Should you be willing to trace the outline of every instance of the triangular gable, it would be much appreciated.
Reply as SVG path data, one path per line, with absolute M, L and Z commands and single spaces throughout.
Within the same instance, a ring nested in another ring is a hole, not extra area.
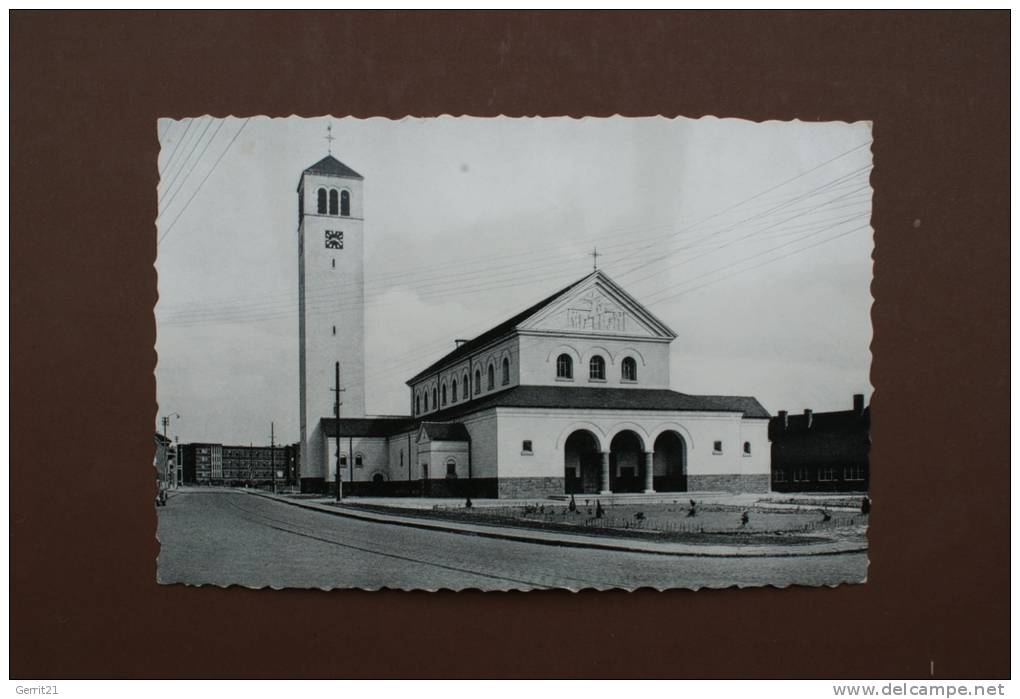
M 470 436 L 463 424 L 458 422 L 439 422 L 423 421 L 420 427 L 417 440 L 419 444 L 427 442 L 466 442 L 470 441 Z
M 673 331 L 607 276 L 600 271 L 591 275 L 578 285 L 525 319 L 517 326 L 518 330 L 525 331 L 586 334 L 673 340 L 676 336 Z
M 431 441 L 427 433 L 426 428 L 426 424 L 423 422 L 419 427 L 417 436 L 416 441 L 417 444 L 422 444 Z

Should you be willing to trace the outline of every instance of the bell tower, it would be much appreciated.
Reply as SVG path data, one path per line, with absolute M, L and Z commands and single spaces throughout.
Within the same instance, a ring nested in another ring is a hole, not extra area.
M 326 439 L 319 419 L 334 417 L 334 363 L 340 362 L 341 417 L 363 417 L 365 413 L 364 397 L 364 314 L 363 177 L 330 154 L 303 172 L 298 183 L 299 385 L 302 489 L 319 490 L 330 479 L 326 459 Z

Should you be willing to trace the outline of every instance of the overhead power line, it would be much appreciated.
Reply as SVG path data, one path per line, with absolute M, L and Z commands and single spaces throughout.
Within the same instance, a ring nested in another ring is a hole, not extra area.
M 194 120 L 189 118 L 185 126 L 184 131 L 180 138 L 175 141 L 168 158 L 161 169 L 160 168 L 161 175 L 169 169 L 180 147 L 187 139 Z
M 216 168 L 223 158 L 250 120 L 249 116 L 241 125 L 228 144 L 221 152 L 219 156 L 187 201 L 180 211 L 157 241 L 157 245 L 162 243 L 172 230 L 174 226 L 200 191 L 209 177 Z
M 184 185 L 204 156 L 209 147 L 216 138 L 224 122 L 220 121 L 215 130 L 206 142 L 197 158 L 189 169 L 187 173 L 181 181 L 177 189 L 171 196 L 163 208 L 164 211 L 169 211 L 170 207 L 180 192 L 184 189 Z
M 414 271 L 407 273 L 415 277 L 415 283 L 400 285 L 410 291 L 420 292 L 439 287 L 445 290 L 458 290 L 466 280 L 481 279 L 489 281 L 515 275 L 518 268 L 528 271 L 559 265 L 558 259 L 573 256 L 575 252 L 550 253 L 546 251 L 533 251 L 533 254 L 542 255 L 542 261 L 536 264 L 526 260 L 516 265 L 498 265 L 480 268 L 466 274 L 458 274 L 453 282 L 447 273 L 433 276 Z M 199 309 L 159 309 L 161 321 L 178 320 L 241 311 L 264 309 L 283 306 L 289 307 L 295 303 L 297 292 L 289 291 L 267 296 L 265 300 L 251 301 L 250 297 L 240 298 L 238 303 L 224 303 L 214 307 L 205 306 Z M 812 196 L 830 189 L 838 189 L 854 183 L 847 179 L 856 172 L 841 176 L 821 186 L 787 199 L 765 211 L 748 217 L 738 223 L 745 224 L 778 213 L 785 213 L 783 209 L 796 202 L 809 200 Z M 384 285 L 380 281 L 390 278 L 400 278 L 399 273 L 366 279 L 364 289 L 366 298 L 389 291 L 392 287 Z M 340 292 L 355 292 L 359 289 L 352 283 L 344 283 L 320 292 L 320 296 L 335 303 Z M 692 250 L 718 236 L 736 229 L 736 224 L 730 224 L 681 249 Z M 643 260 L 633 268 L 614 275 L 619 278 L 666 256 L 657 249 L 648 260 Z M 794 210 L 797 215 L 808 215 L 820 208 L 818 203 Z M 633 247 L 633 239 L 623 241 L 603 247 L 603 249 L 628 248 Z M 617 263 L 634 257 L 631 253 L 609 259 Z M 748 238 L 765 229 L 753 229 L 742 238 Z M 312 294 L 305 299 L 313 305 L 318 299 Z M 855 193 L 850 192 L 836 199 L 842 199 Z M 792 216 L 772 225 L 796 218 Z M 275 303 L 272 298 L 280 298 Z
M 724 208 L 696 222 L 692 226 L 700 224 L 734 210 L 745 204 L 760 198 L 808 175 L 819 170 L 824 167 L 864 148 L 870 145 L 871 141 L 869 140 L 822 162 L 785 180 L 757 193 Z
M 542 269 L 563 267 L 555 258 L 542 263 L 525 267 L 523 274 L 512 269 L 495 272 L 483 269 L 480 274 L 450 281 L 448 277 L 443 277 L 442 281 L 428 284 L 413 284 L 403 287 L 425 300 L 460 295 L 467 292 L 501 288 L 548 277 Z M 247 321 L 292 316 L 297 310 L 294 295 L 289 292 L 283 300 L 276 302 L 180 311 L 159 314 L 161 324 L 192 324 L 196 322 L 217 322 L 233 320 Z M 363 303 L 367 306 L 375 304 L 379 297 L 390 291 L 393 287 L 383 287 L 379 292 L 373 292 L 370 284 L 365 284 L 364 299 L 342 295 L 344 291 L 357 291 L 350 285 L 338 284 L 306 297 L 306 312 L 313 314 L 319 309 L 326 313 Z M 724 242 L 692 257 L 703 257 L 709 253 L 736 243 L 743 239 L 769 239 L 759 234 L 795 219 L 828 212 L 836 201 L 852 197 L 853 191 L 823 202 L 827 210 L 821 211 L 819 205 L 798 209 L 796 215 L 775 221 L 763 227 L 752 228 L 750 232 L 737 239 Z M 692 252 L 699 249 L 691 245 L 664 255 L 657 251 L 647 262 L 666 260 L 673 257 L 679 252 Z M 639 282 L 668 270 L 662 270 L 640 278 Z M 609 266 L 619 260 L 621 256 L 609 256 Z M 704 246 L 713 236 L 707 236 L 702 242 Z M 788 235 L 791 229 L 788 225 L 782 235 Z M 816 221 L 806 221 L 803 226 L 813 225 Z M 693 258 L 681 258 L 680 265 Z M 867 210 L 861 210 L 860 215 L 867 215 Z
M 188 165 L 189 160 L 211 125 L 212 121 L 210 120 L 205 123 L 204 127 L 181 164 L 174 173 L 168 180 L 165 188 L 158 198 L 158 204 L 162 204 L 163 199 L 171 192 L 174 184 Z M 206 143 L 198 157 L 192 164 L 184 178 L 180 181 L 182 186 L 202 158 L 209 145 L 215 137 L 215 132 Z M 164 206 L 160 206 L 161 214 L 168 209 L 170 202 Z M 223 123 L 221 119 L 218 123 L 217 133 L 220 126 L 221 128 Z M 177 191 L 181 191 L 179 187 Z

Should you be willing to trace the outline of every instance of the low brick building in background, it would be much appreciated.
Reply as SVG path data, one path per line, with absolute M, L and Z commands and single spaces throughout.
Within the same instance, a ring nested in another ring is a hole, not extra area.
M 819 413 L 806 409 L 803 414 L 790 415 L 784 410 L 769 421 L 769 436 L 771 443 L 771 490 L 779 492 L 865 492 L 869 489 L 870 407 L 865 407 L 863 394 L 855 394 L 853 398 L 853 410 Z

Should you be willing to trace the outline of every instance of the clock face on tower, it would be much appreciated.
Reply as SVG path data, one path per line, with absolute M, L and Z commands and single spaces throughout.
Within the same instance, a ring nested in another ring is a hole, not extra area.
M 341 231 L 325 230 L 325 249 L 343 249 L 343 232 Z

